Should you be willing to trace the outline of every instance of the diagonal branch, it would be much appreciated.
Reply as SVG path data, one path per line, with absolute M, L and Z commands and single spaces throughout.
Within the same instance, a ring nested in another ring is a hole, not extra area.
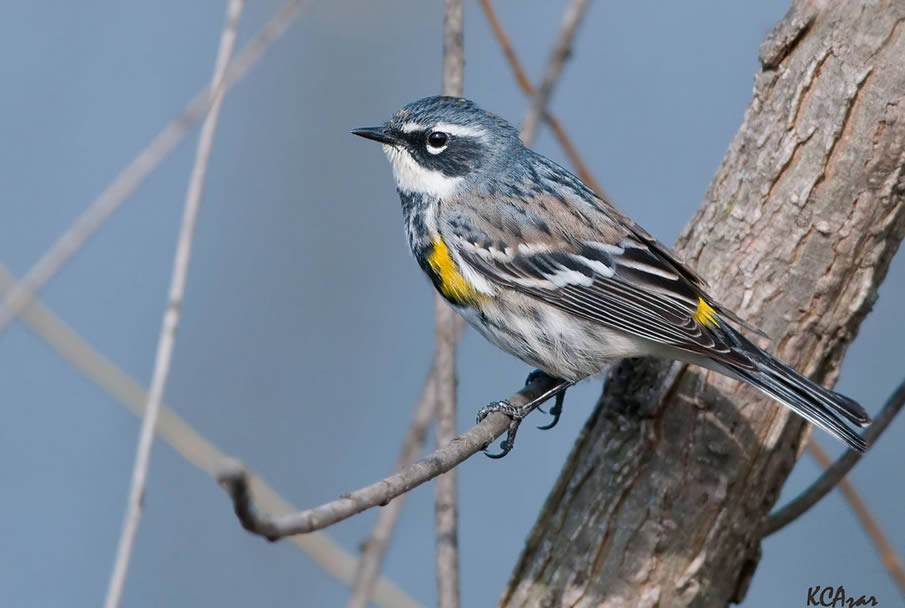
M 106 393 L 117 403 L 139 418 L 143 417 L 147 400 L 147 390 L 118 366 L 93 348 L 76 332 L 36 298 L 24 310 L 21 317 L 24 323 L 79 373 Z M 177 414 L 162 403 L 156 434 L 191 465 L 214 477 L 226 459 L 226 455 Z M 352 585 L 357 560 L 324 533 L 317 532 L 307 535 L 294 537 L 289 540 L 320 568 L 344 584 Z M 385 608 L 416 608 L 416 602 L 388 579 L 382 577 L 377 579 L 373 595 L 375 603 Z M 258 503 L 269 512 L 290 512 L 294 508 L 254 472 L 249 472 L 250 481 L 255 489 Z M 15 285 L 15 279 L 0 262 L 0 297 Z
M 893 546 L 866 504 L 852 484 L 847 478 L 843 477 L 838 483 L 839 488 L 867 532 L 879 554 L 882 562 L 899 588 L 901 593 L 905 596 L 905 569 Z M 830 457 L 812 436 L 808 444 L 808 448 L 821 467 L 825 469 L 831 466 L 833 462 Z
M 532 104 L 526 116 L 522 127 L 523 139 L 528 142 L 533 141 L 539 121 L 545 112 L 554 88 L 561 75 L 565 63 L 571 54 L 573 40 L 589 4 L 589 0 L 573 0 L 564 13 L 562 24 L 542 81 L 533 98 Z
M 154 370 L 141 427 L 123 527 L 105 604 L 106 608 L 115 608 L 119 605 L 142 512 L 142 504 L 146 486 L 155 429 L 171 364 L 176 330 L 179 324 L 195 228 L 216 127 L 225 92 L 224 77 L 234 47 L 240 15 L 244 6 L 244 0 L 230 0 L 227 10 L 227 22 L 221 36 L 214 72 L 210 87 L 213 98 L 209 112 L 202 126 L 195 161 L 186 195 L 185 208 L 173 266 L 167 308 L 164 314 L 155 360 Z
M 846 349 L 869 311 L 905 231 L 905 105 L 905 71 L 893 60 L 905 51 L 905 36 L 900 36 L 905 6 L 898 4 L 817 3 L 797 0 L 776 32 L 799 29 L 781 51 L 775 50 L 777 35 L 762 48 L 763 60 L 743 122 L 702 203 L 673 250 L 711 281 L 713 297 L 768 333 L 784 337 L 772 350 L 790 366 L 806 371 L 812 379 L 831 387 Z M 750 523 L 764 521 L 798 454 L 805 426 L 800 419 L 730 379 L 689 366 L 664 400 L 650 397 L 665 388 L 666 364 L 639 359 L 615 365 L 606 379 L 604 392 L 529 535 L 500 605 L 719 606 L 742 602 L 760 557 L 761 528 Z
M 524 94 L 530 98 L 534 97 L 536 93 L 534 86 L 530 81 L 515 51 L 508 36 L 503 29 L 491 0 L 480 0 L 480 4 L 491 27 L 513 71 L 515 77 Z M 545 110 L 542 116 L 551 128 L 578 175 L 583 181 L 603 198 L 609 198 L 602 186 L 596 181 L 562 124 L 549 110 Z M 530 145 L 531 141 L 527 139 L 523 124 L 522 133 L 522 138 L 526 145 Z
M 25 274 L 21 281 L 8 292 L 0 307 L 0 333 L 20 314 L 37 293 L 68 261 L 100 227 L 129 197 L 170 153 L 194 125 L 210 109 L 213 99 L 209 86 L 194 97 L 180 115 L 168 125 L 116 178 L 90 205 Z M 224 90 L 229 90 L 253 68 L 266 51 L 283 33 L 304 5 L 304 0 L 289 0 L 230 64 L 224 79 Z
M 859 453 L 849 449 L 832 464 L 825 467 L 824 473 L 803 492 L 784 506 L 772 513 L 766 521 L 762 533 L 763 538 L 778 531 L 805 513 L 825 496 L 837 485 L 863 456 Z M 867 430 L 863 434 L 863 438 L 872 446 L 890 424 L 905 404 L 905 380 L 895 390 Z
M 243 527 L 252 533 L 274 540 L 289 536 L 320 530 L 370 508 L 381 505 L 448 471 L 492 443 L 509 427 L 509 417 L 499 413 L 493 413 L 446 446 L 438 447 L 434 452 L 402 470 L 372 484 L 317 507 L 288 515 L 276 516 L 260 513 L 255 509 L 248 487 L 248 478 L 243 468 L 236 463 L 226 466 L 218 476 L 219 483 L 231 497 L 235 511 Z M 566 389 L 568 385 L 542 375 L 506 400 L 516 407 L 530 405 L 534 408 Z

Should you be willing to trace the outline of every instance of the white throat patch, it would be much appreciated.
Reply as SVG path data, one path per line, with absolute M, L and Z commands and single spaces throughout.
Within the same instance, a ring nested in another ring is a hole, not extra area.
M 408 193 L 418 193 L 437 198 L 446 198 L 457 190 L 463 179 L 462 177 L 449 177 L 438 171 L 425 168 L 418 164 L 407 150 L 388 145 L 383 145 L 384 151 L 391 163 L 397 187 L 400 191 Z

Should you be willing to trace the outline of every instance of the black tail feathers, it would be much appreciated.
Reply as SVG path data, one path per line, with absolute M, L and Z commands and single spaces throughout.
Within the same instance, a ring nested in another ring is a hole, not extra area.
M 752 359 L 756 366 L 756 371 L 728 365 L 734 375 L 747 382 L 845 443 L 852 449 L 864 453 L 869 445 L 844 423 L 840 420 L 838 415 L 853 424 L 862 427 L 869 425 L 871 420 L 864 408 L 852 399 L 824 388 L 758 348 L 736 332 L 733 332 L 741 351 Z

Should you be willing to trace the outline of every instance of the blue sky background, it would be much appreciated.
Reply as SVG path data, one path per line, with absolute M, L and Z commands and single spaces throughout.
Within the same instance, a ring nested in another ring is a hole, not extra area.
M 379 123 L 407 101 L 440 91 L 441 2 L 315 0 L 270 54 L 225 100 L 207 181 L 166 402 L 220 448 L 247 463 L 295 505 L 311 507 L 390 472 L 432 355 L 432 290 L 407 252 L 389 166 L 378 148 L 348 134 L 351 128 Z M 0 260 L 19 276 L 210 78 L 224 15 L 223 1 L 6 3 L 0 27 Z M 615 201 L 657 237 L 671 243 L 696 207 L 741 120 L 749 98 L 759 44 L 787 8 L 787 1 L 662 3 L 649 0 L 630 3 L 593 2 L 551 106 Z M 0 336 L 0 606 L 93 606 L 102 602 L 115 551 L 140 422 L 20 323 Z M 341 606 L 348 591 L 290 543 L 268 544 L 241 531 L 219 486 L 158 441 L 124 606 Z M 94 346 L 143 383 L 148 383 L 197 130 L 170 157 L 43 292 L 41 299 Z M 500 462 L 477 456 L 460 467 L 462 594 L 464 607 L 495 603 L 544 499 L 601 386 L 595 380 L 571 390 L 564 419 L 552 432 L 524 431 L 516 451 Z M 882 606 L 904 605 L 865 535 L 841 498 L 835 493 L 802 519 L 767 541 L 745 607 L 804 605 L 808 585 L 843 584 L 850 592 L 876 595 Z M 876 411 L 903 375 L 905 262 L 899 255 L 844 365 L 838 388 Z M 527 106 L 475 1 L 466 1 L 466 95 L 518 124 Z M 412 491 L 386 563 L 385 574 L 427 607 L 434 603 L 432 486 Z M 852 475 L 900 554 L 905 553 L 904 487 L 900 484 L 904 423 L 900 418 Z M 468 429 L 479 406 L 512 393 L 530 369 L 467 332 L 460 350 L 459 430 Z M 566 2 L 497 0 L 500 16 L 531 76 L 540 78 Z M 352 553 L 366 537 L 377 513 L 372 511 L 330 528 L 329 535 Z M 248 1 L 239 32 L 240 46 L 278 9 L 278 0 Z M 794 471 L 781 500 L 792 497 L 819 473 L 807 455 Z M 544 128 L 535 147 L 559 162 L 566 159 Z M 821 435 L 820 441 L 836 455 L 840 447 Z

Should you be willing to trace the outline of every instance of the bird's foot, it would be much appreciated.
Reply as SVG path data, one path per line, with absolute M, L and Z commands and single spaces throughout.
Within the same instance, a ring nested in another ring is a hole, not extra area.
M 534 370 L 528 377 L 525 384 L 528 385 L 540 379 L 544 379 L 558 384 L 553 389 L 541 395 L 523 406 L 515 406 L 507 401 L 499 401 L 491 403 L 481 409 L 478 413 L 476 419 L 478 424 L 490 414 L 498 412 L 508 416 L 510 420 L 506 435 L 500 446 L 501 452 L 493 454 L 484 449 L 485 455 L 491 458 L 498 459 L 508 454 L 513 448 L 518 429 L 523 419 L 535 409 L 539 409 L 539 405 L 554 395 L 556 400 L 549 413 L 553 416 L 553 420 L 550 424 L 537 427 L 544 430 L 554 427 L 560 418 L 565 391 L 571 383 L 555 378 L 540 370 Z
M 491 458 L 496 459 L 502 458 L 511 451 L 514 446 L 515 438 L 519 427 L 523 419 L 536 407 L 531 404 L 519 407 L 511 404 L 507 401 L 497 401 L 489 404 L 481 409 L 478 413 L 475 421 L 479 423 L 490 414 L 497 412 L 504 414 L 510 419 L 509 424 L 505 438 L 500 444 L 501 452 L 493 454 L 484 449 L 485 455 Z
M 562 409 L 566 390 L 564 390 L 556 395 L 553 407 L 550 409 L 549 414 L 553 416 L 553 420 L 549 424 L 536 427 L 541 430 L 549 430 L 556 426 L 562 413 Z M 525 383 L 526 386 L 539 379 L 545 378 L 555 380 L 553 376 L 539 369 L 536 369 L 527 376 Z M 536 408 L 542 412 L 547 413 L 540 407 Z

